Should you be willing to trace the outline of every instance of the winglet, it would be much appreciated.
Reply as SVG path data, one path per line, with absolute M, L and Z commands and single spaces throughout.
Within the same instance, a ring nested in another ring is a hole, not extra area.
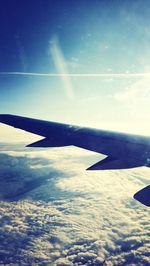
M 149 185 L 146 187 L 134 194 L 134 199 L 135 199 L 146 206 L 150 207 L 150 185 Z

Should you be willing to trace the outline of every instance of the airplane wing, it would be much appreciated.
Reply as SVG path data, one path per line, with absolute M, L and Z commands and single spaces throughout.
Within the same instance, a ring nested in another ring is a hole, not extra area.
M 44 137 L 42 140 L 33 143 L 28 145 L 28 147 L 55 147 L 68 146 L 72 145 L 106 155 L 106 158 L 91 166 L 86 170 L 103 170 L 122 169 L 126 169 L 135 167 L 146 166 L 150 167 L 150 137 L 147 137 L 135 135 L 109 131 L 71 125 L 28 118 L 14 115 L 0 114 L 0 122 Z M 141 197 L 141 192 L 139 197 L 134 197 L 147 206 L 150 206 L 150 196 L 148 201 L 142 200 L 145 197 Z

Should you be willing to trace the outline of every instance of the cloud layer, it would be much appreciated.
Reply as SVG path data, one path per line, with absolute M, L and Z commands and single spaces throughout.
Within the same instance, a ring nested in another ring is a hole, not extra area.
M 138 169 L 119 171 L 101 171 L 89 172 L 84 170 L 87 166 L 98 160 L 99 155 L 94 155 L 92 160 L 92 153 L 69 147 L 64 149 L 34 150 L 25 151 L 21 150 L 11 151 L 6 151 L 3 147 L 3 153 L 0 154 L 0 188 L 1 192 L 0 211 L 1 218 L 0 235 L 0 264 L 25 265 L 95 265 L 149 265 L 150 246 L 149 241 L 150 232 L 149 219 L 149 209 L 141 205 L 131 197 L 134 193 L 149 183 L 149 169 L 144 168 Z

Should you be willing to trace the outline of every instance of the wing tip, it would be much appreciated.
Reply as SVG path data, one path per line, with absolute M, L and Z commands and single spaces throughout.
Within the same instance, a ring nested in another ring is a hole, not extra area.
M 15 116 L 16 115 L 6 114 L 0 114 L 0 122 L 4 122 L 3 121 L 5 122 L 8 118 Z

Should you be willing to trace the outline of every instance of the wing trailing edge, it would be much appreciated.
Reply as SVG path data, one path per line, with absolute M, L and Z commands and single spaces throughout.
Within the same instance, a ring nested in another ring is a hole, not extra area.
M 129 160 L 130 161 L 125 160 L 121 160 L 114 158 L 107 156 L 109 157 L 107 157 L 93 165 L 86 169 L 89 170 L 113 170 L 122 169 L 126 169 L 142 166 L 143 164 L 134 160 L 135 161 Z

